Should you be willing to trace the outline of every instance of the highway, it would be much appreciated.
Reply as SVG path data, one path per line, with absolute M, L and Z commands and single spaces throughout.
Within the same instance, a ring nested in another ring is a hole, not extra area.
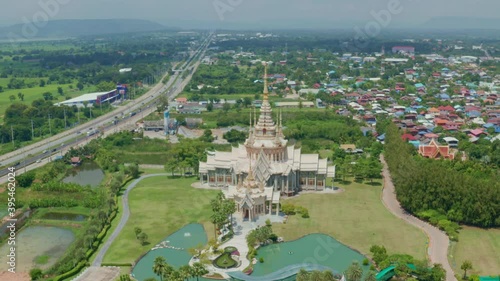
M 115 132 L 129 129 L 144 116 L 146 116 L 157 110 L 156 104 L 160 96 L 166 94 L 171 102 L 182 90 L 189 82 L 204 56 L 205 52 L 211 41 L 213 34 L 212 32 L 200 45 L 198 49 L 192 52 L 189 58 L 170 78 L 166 84 L 161 83 L 163 79 L 149 91 L 137 99 L 130 101 L 126 106 L 118 106 L 116 110 L 96 119 L 36 143 L 17 150 L 4 155 L 0 156 L 0 163 L 5 166 L 10 167 L 14 166 L 18 173 L 36 168 L 44 165 L 52 160 L 56 155 L 64 155 L 70 148 L 85 144 L 94 138 L 98 138 L 98 134 L 91 136 L 87 136 L 87 132 L 92 129 L 103 128 L 103 137 Z M 7 178 L 8 168 L 0 170 L 0 183 L 6 182 Z M 182 80 L 182 73 L 187 70 L 190 72 L 186 78 Z M 114 119 L 119 122 L 113 124 Z

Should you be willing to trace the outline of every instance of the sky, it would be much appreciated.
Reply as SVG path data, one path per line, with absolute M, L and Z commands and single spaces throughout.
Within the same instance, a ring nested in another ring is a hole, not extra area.
M 203 25 L 220 27 L 243 26 L 300 27 L 326 27 L 359 24 L 364 24 L 377 19 L 375 15 L 390 15 L 388 22 L 389 27 L 405 27 L 409 25 L 424 23 L 434 17 L 455 17 L 494 18 L 499 19 L 500 1 L 496 0 L 24 0 L 20 1 L 8 0 L 0 0 L 1 7 L 0 14 L 0 24 L 22 23 L 27 20 L 31 21 L 48 17 L 48 19 L 100 19 L 123 18 L 146 19 L 173 26 Z

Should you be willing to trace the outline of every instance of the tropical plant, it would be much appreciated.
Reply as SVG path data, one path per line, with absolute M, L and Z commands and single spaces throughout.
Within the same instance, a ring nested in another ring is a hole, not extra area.
M 195 262 L 191 268 L 191 274 L 194 278 L 195 276 L 197 280 L 198 281 L 199 277 L 203 276 L 204 275 L 209 273 L 209 272 L 205 267 L 204 265 L 198 262 L 196 264 Z
M 364 280 L 365 281 L 376 281 L 376 273 L 374 271 L 370 270 L 366 276 Z
M 160 256 L 159 256 L 155 258 L 153 265 L 153 272 L 160 277 L 160 281 L 162 281 L 163 276 L 166 274 L 166 269 L 168 266 L 168 265 L 164 257 Z
M 179 272 L 180 276 L 183 280 L 188 280 L 191 276 L 192 278 L 192 270 L 190 266 L 188 265 L 184 265 L 179 268 Z
M 346 272 L 346 277 L 348 281 L 360 281 L 362 277 L 363 272 L 362 269 L 357 260 L 356 260 L 352 262 L 352 263 L 349 267 Z

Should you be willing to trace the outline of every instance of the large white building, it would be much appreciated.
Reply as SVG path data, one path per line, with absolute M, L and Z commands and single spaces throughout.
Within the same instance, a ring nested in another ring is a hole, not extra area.
M 242 212 L 243 217 L 253 219 L 259 214 L 272 211 L 272 204 L 277 204 L 281 195 L 290 196 L 301 190 L 324 190 L 326 183 L 326 179 L 335 177 L 335 166 L 327 166 L 327 159 L 320 159 L 318 154 L 302 154 L 300 149 L 293 146 L 288 146 L 283 134 L 281 113 L 277 123 L 273 122 L 272 110 L 268 98 L 267 80 L 264 78 L 264 96 L 258 121 L 255 112 L 253 117 L 254 121 L 252 126 L 252 116 L 250 116 L 250 129 L 249 136 L 245 142 L 237 147 L 233 147 L 231 152 L 222 152 L 218 151 L 208 152 L 207 161 L 199 163 L 199 171 L 201 184 L 221 187 L 228 198 L 233 198 L 237 202 L 238 210 Z M 266 72 L 265 77 L 267 77 L 267 67 Z

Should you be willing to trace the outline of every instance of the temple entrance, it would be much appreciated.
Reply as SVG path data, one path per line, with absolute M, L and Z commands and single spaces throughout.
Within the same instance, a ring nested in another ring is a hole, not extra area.
M 244 218 L 242 219 L 247 220 L 249 219 L 249 211 L 250 210 L 246 209 L 244 211 Z

